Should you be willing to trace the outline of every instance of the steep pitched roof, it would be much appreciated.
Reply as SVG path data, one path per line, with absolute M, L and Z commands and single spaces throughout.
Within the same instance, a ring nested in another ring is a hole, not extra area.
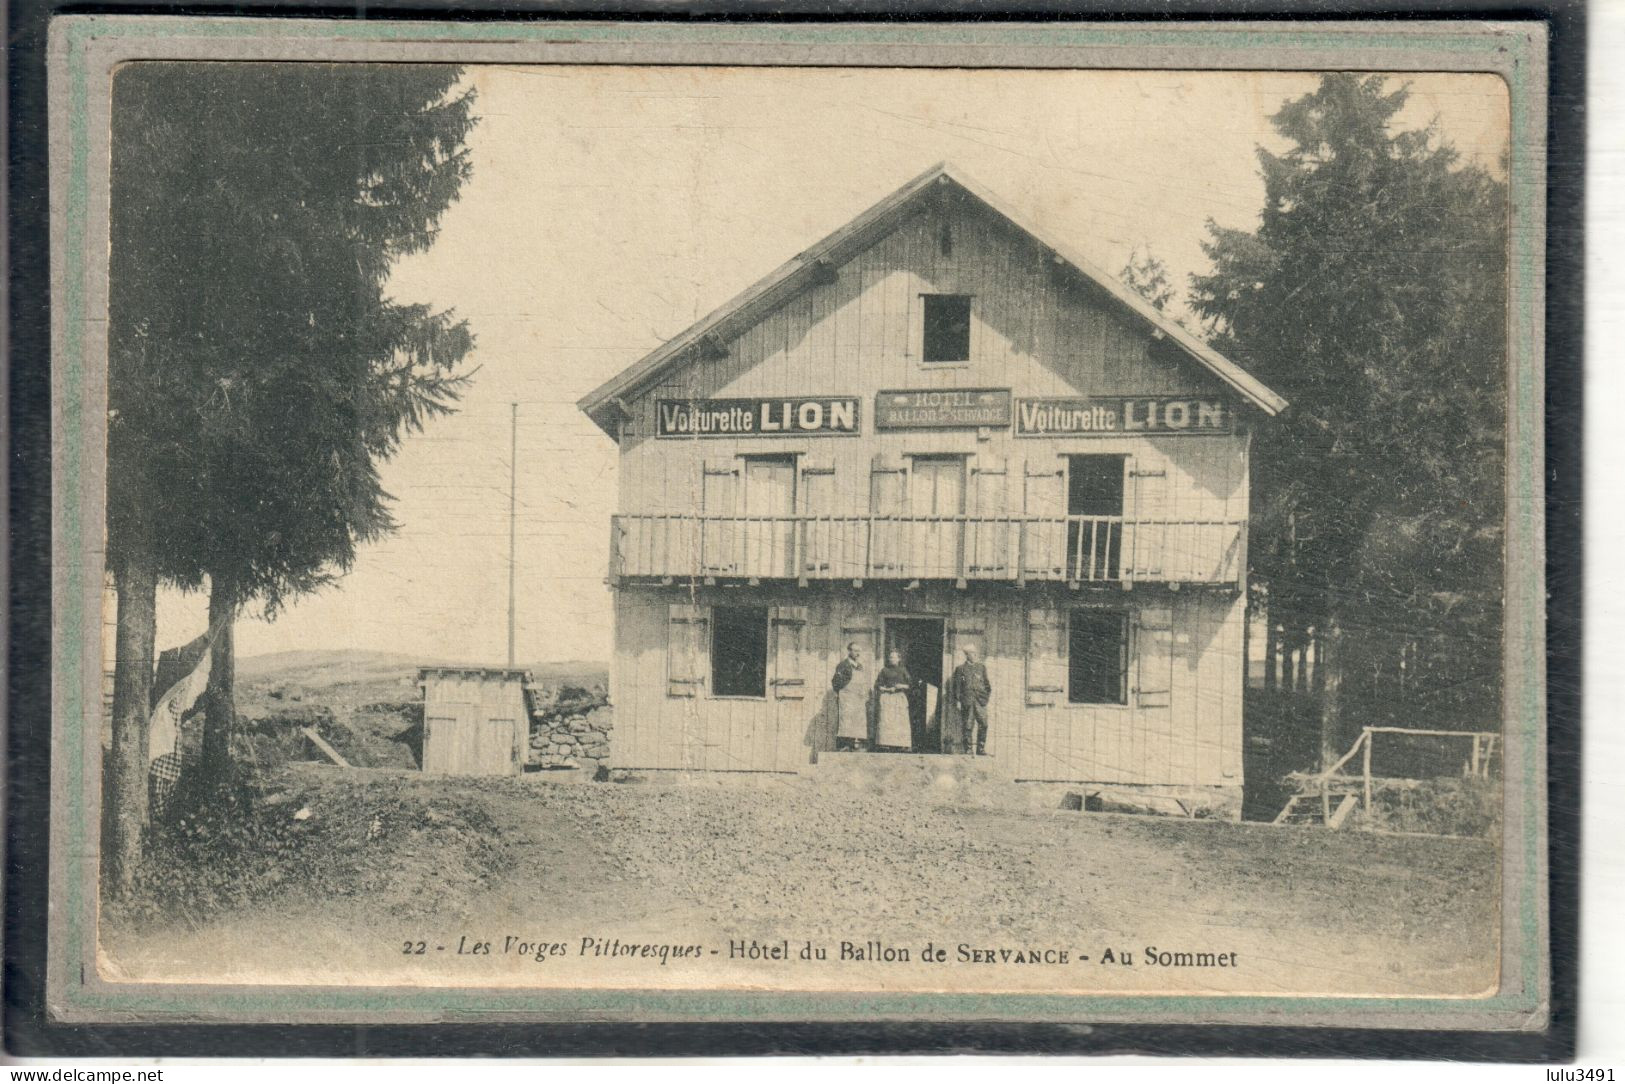
M 805 250 L 696 323 L 578 401 L 578 406 L 613 436 L 614 427 L 610 419 L 623 400 L 730 338 L 732 330 L 753 323 L 889 231 L 918 201 L 940 186 L 953 186 L 1053 253 L 1056 262 L 1069 267 L 1119 302 L 1267 416 L 1274 416 L 1287 406 L 1287 400 L 1171 320 L 1127 286 L 1026 223 L 961 172 L 943 162 L 921 174 L 813 246 Z

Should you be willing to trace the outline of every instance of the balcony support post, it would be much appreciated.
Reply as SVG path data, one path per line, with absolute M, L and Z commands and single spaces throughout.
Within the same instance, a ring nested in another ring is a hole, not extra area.
M 1023 520 L 1018 522 L 1016 554 L 1015 553 L 1016 573 L 1016 586 L 1023 589 L 1026 585 L 1026 549 L 1027 521 Z

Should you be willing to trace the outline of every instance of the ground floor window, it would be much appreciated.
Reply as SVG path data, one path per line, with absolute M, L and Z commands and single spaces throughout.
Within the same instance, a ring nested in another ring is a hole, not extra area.
M 1128 645 L 1128 615 L 1118 611 L 1092 610 L 1075 610 L 1070 615 L 1068 639 L 1068 698 L 1071 703 L 1088 704 L 1127 704 Z
M 713 608 L 712 694 L 716 696 L 766 697 L 768 644 L 768 611 L 766 607 L 740 606 L 717 606 Z

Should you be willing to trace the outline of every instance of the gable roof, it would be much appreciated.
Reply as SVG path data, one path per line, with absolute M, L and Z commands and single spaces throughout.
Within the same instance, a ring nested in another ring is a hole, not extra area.
M 613 436 L 612 413 L 623 413 L 623 401 L 671 371 L 721 346 L 731 335 L 731 329 L 750 325 L 810 285 L 827 279 L 833 269 L 890 231 L 915 204 L 940 187 L 956 188 L 1052 253 L 1057 264 L 1067 266 L 1100 288 L 1267 416 L 1277 415 L 1288 402 L 1239 366 L 1178 325 L 1121 282 L 1028 225 L 977 184 L 946 163 L 939 163 L 763 278 L 578 401 L 578 406 Z

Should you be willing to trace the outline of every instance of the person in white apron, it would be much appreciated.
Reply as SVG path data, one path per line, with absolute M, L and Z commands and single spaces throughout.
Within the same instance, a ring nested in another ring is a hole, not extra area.
M 912 682 L 908 671 L 902 662 L 901 652 L 893 648 L 887 655 L 887 665 L 880 672 L 875 687 L 878 704 L 875 744 L 880 749 L 895 751 L 909 751 L 912 747 L 912 732 L 909 697 Z
M 857 641 L 847 644 L 847 654 L 837 666 L 831 684 L 836 696 L 837 727 L 836 732 L 836 750 L 841 751 L 864 751 L 870 747 L 870 685 L 866 678 L 862 647 Z

